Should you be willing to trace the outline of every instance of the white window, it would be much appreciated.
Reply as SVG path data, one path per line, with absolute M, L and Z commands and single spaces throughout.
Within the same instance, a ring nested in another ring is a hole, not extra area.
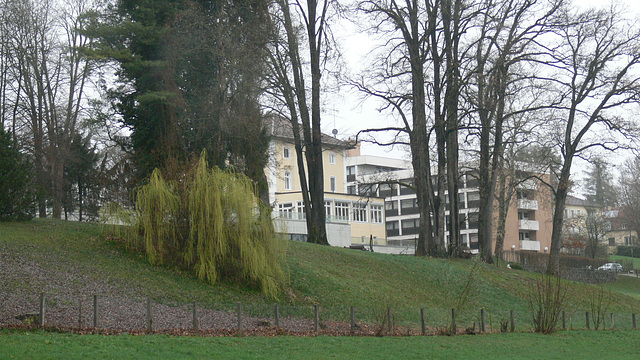
M 281 203 L 277 205 L 278 207 L 279 216 L 283 218 L 292 219 L 293 217 L 293 212 L 294 208 L 292 203 Z
M 328 217 L 332 216 L 331 215 L 331 208 L 332 202 L 330 201 L 326 201 L 324 202 L 325 210 L 325 215 Z
M 335 176 L 331 176 L 330 179 L 330 190 L 333 194 L 334 192 L 335 194 L 337 185 L 336 181 L 336 177 Z
M 284 147 L 283 152 L 283 156 L 284 158 L 289 159 L 290 157 L 290 148 L 288 147 Z
M 303 201 L 297 201 L 296 204 L 296 212 L 299 213 L 305 213 L 305 209 Z
M 336 201 L 335 204 L 335 215 L 337 219 L 349 221 L 349 203 L 347 202 Z
M 372 205 L 374 204 L 370 205 L 371 221 L 373 223 L 381 224 L 383 222 L 382 215 L 382 205 Z
M 581 211 L 579 208 L 577 211 L 577 216 L 580 217 L 581 215 Z
M 329 164 L 334 165 L 336 164 L 336 154 L 334 153 L 330 153 L 329 156 Z
M 355 202 L 357 203 L 353 203 L 353 221 L 356 222 L 366 222 L 367 220 L 367 204 L 365 203 Z
M 292 189 L 292 185 L 291 172 L 287 170 L 284 173 L 284 184 L 285 190 L 290 190 Z
M 523 241 L 524 240 L 530 240 L 530 237 L 529 232 L 519 232 L 519 240 Z
M 575 217 L 575 210 L 571 210 L 571 218 Z

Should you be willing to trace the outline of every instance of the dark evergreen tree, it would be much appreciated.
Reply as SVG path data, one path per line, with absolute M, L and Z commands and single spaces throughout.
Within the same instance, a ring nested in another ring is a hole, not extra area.
M 250 175 L 254 181 L 261 183 L 266 181 L 262 170 L 266 164 L 266 150 L 268 141 L 262 128 L 262 119 L 258 101 L 265 49 L 269 34 L 268 2 L 264 0 L 228 0 L 222 1 L 200 0 L 119 0 L 90 32 L 101 40 L 94 51 L 107 59 L 115 60 L 119 66 L 118 75 L 121 86 L 111 92 L 126 125 L 131 129 L 131 142 L 138 179 L 146 178 L 154 168 L 177 169 L 176 164 L 183 164 L 195 158 L 206 148 L 212 164 L 224 168 L 230 164 Z M 165 171 L 166 176 L 173 177 L 170 172 Z
M 100 176 L 97 168 L 98 156 L 95 150 L 91 145 L 90 141 L 90 137 L 83 138 L 80 134 L 76 134 L 72 141 L 70 149 L 71 156 L 65 168 L 65 196 L 64 203 L 65 219 L 68 215 L 68 212 L 73 211 L 77 208 L 79 216 L 78 220 L 82 221 L 86 219 L 96 219 L 98 215 L 100 195 Z
M 613 182 L 613 178 L 610 170 L 610 165 L 605 162 L 602 158 L 596 157 L 591 163 L 591 168 L 586 173 L 585 184 L 587 200 L 603 206 L 613 206 L 617 204 L 617 193 Z
M 30 191 L 30 185 L 31 167 L 26 156 L 20 152 L 10 134 L 5 132 L 4 129 L 0 128 L 0 221 L 19 220 L 29 220 L 34 216 L 35 206 L 33 194 Z

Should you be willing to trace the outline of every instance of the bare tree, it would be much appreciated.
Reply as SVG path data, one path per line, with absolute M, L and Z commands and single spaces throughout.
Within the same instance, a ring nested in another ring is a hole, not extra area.
M 545 1 L 528 0 L 506 1 L 498 1 L 486 0 L 481 11 L 478 40 L 473 43 L 474 59 L 474 67 L 470 80 L 472 84 L 468 98 L 477 116 L 478 121 L 480 150 L 478 172 L 480 198 L 478 239 L 480 256 L 483 261 L 492 263 L 493 213 L 493 203 L 494 195 L 507 204 L 501 203 L 501 211 L 505 217 L 510 197 L 506 192 L 512 187 L 507 184 L 516 182 L 514 176 L 500 172 L 509 171 L 502 164 L 505 145 L 504 138 L 509 129 L 515 129 L 506 123 L 511 119 L 538 110 L 547 104 L 540 95 L 540 82 L 534 74 L 533 64 L 538 54 L 537 41 L 550 29 L 551 17 L 565 0 Z M 501 186 L 497 194 L 496 187 L 499 182 Z M 499 232 L 504 237 L 504 227 Z M 498 252 L 498 242 L 496 242 L 496 252 Z
M 589 150 L 596 147 L 613 150 L 621 147 L 619 140 L 620 135 L 629 135 L 634 128 L 633 124 L 619 115 L 620 107 L 637 101 L 640 78 L 637 71 L 640 66 L 640 31 L 637 25 L 626 20 L 620 10 L 614 7 L 604 10 L 594 10 L 578 11 L 567 7 L 560 10 L 555 40 L 557 44 L 547 47 L 549 52 L 548 67 L 554 70 L 549 78 L 557 89 L 558 97 L 563 101 L 549 120 L 554 131 L 556 143 L 562 157 L 562 163 L 557 175 L 558 183 L 553 190 L 555 198 L 553 225 L 548 273 L 558 275 L 560 266 L 559 256 L 562 245 L 562 230 L 565 202 L 569 188 L 569 179 L 574 159 L 586 156 Z
M 629 227 L 640 233 L 640 157 L 636 156 L 635 157 L 626 161 L 622 167 L 619 186 L 619 201 L 623 216 Z
M 60 218 L 62 209 L 64 167 L 68 157 L 72 139 L 77 133 L 77 126 L 85 101 L 85 94 L 92 63 L 81 53 L 81 49 L 91 41 L 80 33 L 83 23 L 82 13 L 88 10 L 89 1 L 62 3 L 50 1 L 37 2 L 29 0 L 10 1 L 6 14 L 10 22 L 4 25 L 10 29 L 11 35 L 8 39 L 8 50 L 12 55 L 10 59 L 12 97 L 14 104 L 13 119 L 17 122 L 23 120 L 31 139 L 30 146 L 34 160 L 38 189 L 39 213 L 41 217 L 46 215 L 45 194 L 51 195 L 54 217 Z
M 400 126 L 381 129 L 373 129 L 369 132 L 389 131 L 406 134 L 411 151 L 415 185 L 420 211 L 420 227 L 417 251 L 418 255 L 448 251 L 452 255 L 458 255 L 460 250 L 460 226 L 458 210 L 458 186 L 459 180 L 458 159 L 460 120 L 459 106 L 462 83 L 461 67 L 462 63 L 461 42 L 475 14 L 476 9 L 465 1 L 452 0 L 417 1 L 367 0 L 359 3 L 358 7 L 374 24 L 372 30 L 384 36 L 386 41 L 375 64 L 376 71 L 352 84 L 368 95 L 382 100 L 388 108 L 398 114 L 402 122 Z M 445 204 L 448 197 L 450 207 L 450 218 L 447 225 L 445 221 Z M 448 250 L 445 246 L 445 228 L 449 231 Z M 430 149 L 433 144 L 436 149 L 433 159 Z
M 330 0 L 317 0 L 295 1 L 291 3 L 287 0 L 277 0 L 273 8 L 273 16 L 276 26 L 276 38 L 271 50 L 272 92 L 283 104 L 287 110 L 293 133 L 303 198 L 307 220 L 308 242 L 327 245 L 325 209 L 324 204 L 324 187 L 322 153 L 321 112 L 321 80 L 326 63 L 330 57 L 329 15 L 332 7 L 338 5 Z M 305 38 L 307 42 L 308 58 L 304 56 L 302 44 Z M 311 84 L 310 95 L 305 81 L 310 79 Z
M 585 220 L 585 229 L 584 229 L 586 241 L 585 253 L 589 257 L 593 259 L 602 254 L 603 250 L 603 244 L 606 235 L 611 227 L 609 222 L 597 211 L 592 210 L 587 213 Z

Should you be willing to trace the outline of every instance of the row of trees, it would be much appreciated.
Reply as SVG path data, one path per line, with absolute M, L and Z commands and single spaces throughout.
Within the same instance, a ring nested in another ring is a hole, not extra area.
M 401 126 L 383 129 L 406 133 L 411 150 L 419 204 L 422 209 L 418 252 L 435 254 L 444 244 L 444 209 L 446 188 L 451 206 L 448 252 L 455 255 L 460 249 L 457 212 L 458 161 L 461 152 L 476 163 L 480 187 L 479 247 L 482 260 L 492 262 L 493 221 L 491 208 L 507 161 L 505 154 L 527 144 L 552 150 L 555 166 L 548 168 L 555 182 L 545 181 L 552 190 L 555 201 L 549 271 L 557 274 L 562 241 L 563 207 L 570 188 L 570 176 L 574 159 L 589 157 L 596 148 L 615 150 L 629 143 L 620 140 L 633 135 L 635 124 L 620 115 L 626 105 L 636 103 L 640 78 L 637 69 L 640 64 L 638 26 L 625 19 L 623 9 L 613 5 L 603 10 L 576 8 L 571 2 L 562 0 L 497 0 L 475 1 L 449 0 L 417 1 L 368 0 L 359 3 L 359 9 L 374 25 L 370 30 L 382 37 L 384 45 L 377 50 L 373 69 L 355 83 L 359 89 L 386 102 L 402 119 Z
M 88 45 L 92 40 L 80 32 L 86 21 L 82 14 L 93 6 L 89 0 L 63 4 L 48 1 L 4 0 L 0 4 L 0 119 L 2 125 L 31 157 L 33 168 L 33 192 L 36 197 L 39 215 L 46 216 L 48 201 L 51 205 L 54 217 L 60 218 L 64 206 L 70 203 L 68 188 L 72 186 L 82 189 L 79 196 L 73 198 L 81 202 L 85 194 L 88 173 L 87 160 L 95 163 L 96 159 L 87 159 L 94 150 L 87 139 L 91 131 L 91 126 L 85 122 L 88 105 L 86 93 L 92 87 L 91 76 L 95 69 L 95 61 L 81 54 L 81 48 Z

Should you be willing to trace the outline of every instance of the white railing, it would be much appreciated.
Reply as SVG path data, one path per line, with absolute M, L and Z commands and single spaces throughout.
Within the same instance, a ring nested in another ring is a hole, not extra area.
M 518 209 L 533 210 L 538 210 L 538 202 L 535 200 L 522 199 L 518 199 Z
M 520 250 L 539 251 L 540 251 L 540 243 L 539 241 L 525 240 L 520 240 Z
M 535 231 L 539 230 L 539 222 L 535 220 L 519 220 L 519 229 L 522 230 L 535 230 Z
M 518 188 L 520 189 L 533 190 L 537 190 L 537 181 L 532 179 L 528 179 L 518 184 Z
M 295 220 L 302 221 L 306 220 L 306 215 L 305 213 L 285 211 L 273 211 L 272 215 L 274 219 Z M 349 221 L 348 217 L 340 216 L 326 216 L 326 223 L 348 223 Z

